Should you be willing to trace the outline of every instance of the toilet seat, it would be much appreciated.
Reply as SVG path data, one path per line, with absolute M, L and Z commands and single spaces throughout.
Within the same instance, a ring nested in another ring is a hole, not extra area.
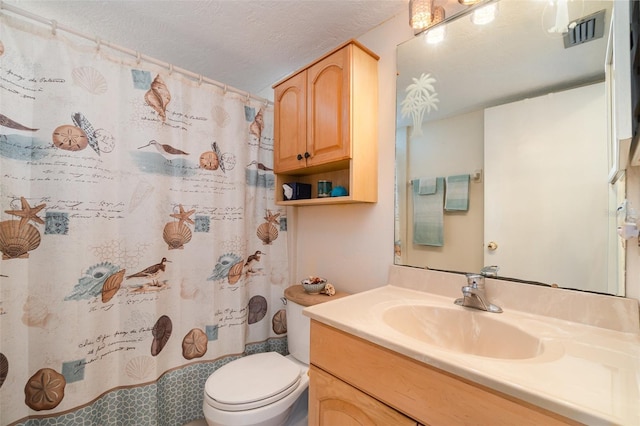
M 242 411 L 262 407 L 273 403 L 287 396 L 297 388 L 301 379 L 301 371 L 298 365 L 276 352 L 267 352 L 247 356 L 233 361 L 216 370 L 206 381 L 205 390 L 210 405 L 218 409 L 226 411 Z

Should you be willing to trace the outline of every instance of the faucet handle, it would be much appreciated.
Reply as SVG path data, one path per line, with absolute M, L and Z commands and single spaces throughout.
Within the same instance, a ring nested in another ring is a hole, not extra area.
M 492 266 L 486 266 L 481 269 L 481 275 L 482 275 L 486 277 L 497 277 L 497 273 L 499 269 L 499 266 L 495 265 L 490 265 Z
M 480 274 L 470 273 L 472 274 L 466 274 L 468 285 L 473 288 L 479 289 L 483 289 L 484 287 L 484 276 Z

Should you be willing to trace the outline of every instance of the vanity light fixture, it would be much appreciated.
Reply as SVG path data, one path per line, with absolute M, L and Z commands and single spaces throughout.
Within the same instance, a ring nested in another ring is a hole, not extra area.
M 433 0 L 427 0 L 426 6 L 417 4 L 418 2 L 426 0 L 411 0 L 410 5 L 411 17 L 410 22 L 416 34 L 420 32 L 444 21 L 445 19 L 445 10 L 443 6 L 434 6 Z M 444 36 L 444 29 L 442 28 L 437 31 L 431 30 L 426 34 L 426 38 L 429 43 L 437 43 L 443 40 Z M 428 9 L 429 10 L 428 14 L 423 11 Z
M 497 15 L 498 5 L 497 1 L 492 3 L 489 3 L 473 11 L 470 18 L 473 23 L 477 25 L 485 25 L 493 21 Z
M 432 26 L 441 23 L 445 18 L 445 10 L 443 6 L 436 6 L 433 8 L 432 17 L 432 21 L 431 19 L 430 26 Z
M 426 29 L 431 24 L 433 9 L 433 0 L 410 0 L 409 4 L 410 24 L 416 33 Z
M 446 24 L 443 23 L 442 25 L 438 25 L 437 27 L 429 29 L 426 33 L 424 37 L 427 43 L 431 44 L 435 44 L 439 43 L 443 40 L 447 30 Z M 445 17 L 444 7 L 440 6 L 433 7 L 433 17 L 429 26 L 432 27 L 443 22 Z
M 444 40 L 446 33 L 446 24 L 444 24 L 431 29 L 425 33 L 425 39 L 428 44 L 436 44 L 441 42 Z M 440 23 L 444 21 L 445 17 L 445 9 L 441 6 L 436 6 L 433 11 L 433 17 L 430 27 Z
M 432 44 L 439 43 L 444 39 L 446 30 L 444 28 L 446 21 L 463 14 L 470 14 L 471 20 L 474 24 L 481 25 L 487 24 L 495 19 L 497 8 L 497 2 L 494 0 L 457 0 L 461 5 L 466 6 L 462 11 L 459 10 L 447 19 L 444 7 L 452 6 L 448 2 L 453 0 L 447 0 L 443 2 L 444 5 L 434 5 L 435 0 L 409 0 L 410 24 L 414 31 L 415 35 L 426 31 L 425 36 L 426 43 Z

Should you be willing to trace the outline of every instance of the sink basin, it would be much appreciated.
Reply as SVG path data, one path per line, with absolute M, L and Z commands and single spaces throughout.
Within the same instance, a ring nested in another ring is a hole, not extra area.
M 496 314 L 478 311 L 422 305 L 402 305 L 387 309 L 382 315 L 385 323 L 396 331 L 414 339 L 452 351 L 485 357 L 505 359 L 526 359 L 539 356 L 543 351 L 542 342 L 534 336 L 516 327 L 491 317 Z

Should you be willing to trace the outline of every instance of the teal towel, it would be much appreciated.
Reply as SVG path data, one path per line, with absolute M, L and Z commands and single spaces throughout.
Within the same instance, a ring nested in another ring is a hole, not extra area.
M 420 179 L 412 180 L 413 206 L 413 243 L 418 245 L 439 246 L 443 246 L 444 241 L 443 222 L 444 186 L 444 178 L 439 176 L 436 180 L 436 189 L 435 193 L 427 195 L 420 195 Z
M 470 174 L 449 176 L 446 179 L 446 192 L 444 209 L 447 211 L 468 211 L 469 205 L 469 188 Z
M 419 195 L 426 195 L 435 194 L 436 192 L 436 179 L 435 177 L 433 178 L 420 178 L 419 181 L 419 192 L 418 190 Z

